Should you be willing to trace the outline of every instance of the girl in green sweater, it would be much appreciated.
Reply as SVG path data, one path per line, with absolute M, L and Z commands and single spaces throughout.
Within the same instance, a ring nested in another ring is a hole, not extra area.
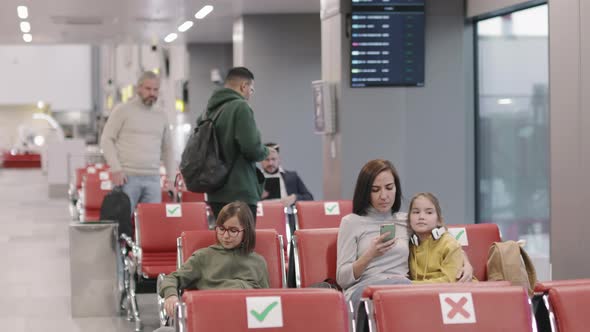
M 223 207 L 218 216 L 215 229 L 217 244 L 195 251 L 189 259 L 176 271 L 166 276 L 161 284 L 160 294 L 165 300 L 165 308 L 167 313 L 171 318 L 174 314 L 174 308 L 178 300 L 177 288 L 184 289 L 189 288 L 198 289 L 259 288 L 269 288 L 269 280 L 266 262 L 263 257 L 254 252 L 256 239 L 254 217 L 248 205 L 242 202 L 234 202 Z

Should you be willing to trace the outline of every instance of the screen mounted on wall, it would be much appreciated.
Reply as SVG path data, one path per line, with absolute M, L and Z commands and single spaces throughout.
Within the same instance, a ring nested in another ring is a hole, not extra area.
M 351 87 L 417 86 L 424 86 L 425 32 L 425 0 L 352 0 L 351 29 Z

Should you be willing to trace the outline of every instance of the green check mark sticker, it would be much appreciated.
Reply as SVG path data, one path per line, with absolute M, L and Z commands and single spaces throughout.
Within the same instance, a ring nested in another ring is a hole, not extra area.
M 274 301 L 276 302 L 273 302 L 269 305 L 261 312 L 260 313 L 255 310 L 251 310 L 250 313 L 260 322 L 264 321 L 264 320 L 272 309 L 278 305 L 278 301 Z
M 256 296 L 252 297 L 246 297 L 246 305 L 248 328 L 260 328 L 279 327 L 283 327 L 283 321 L 281 300 L 280 296 Z
M 182 213 L 181 206 L 178 204 L 166 204 L 166 217 L 182 217 Z
M 453 236 L 461 245 L 462 246 L 467 246 L 469 245 L 468 240 L 468 235 L 465 228 L 463 227 L 453 227 L 449 228 L 449 231 Z
M 325 215 L 340 215 L 339 205 L 338 202 L 325 202 L 324 205 Z

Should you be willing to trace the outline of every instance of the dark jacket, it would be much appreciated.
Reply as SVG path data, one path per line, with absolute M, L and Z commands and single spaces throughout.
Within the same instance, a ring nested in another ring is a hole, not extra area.
M 284 181 L 286 189 L 288 195 L 295 194 L 297 198 L 297 201 L 306 201 L 313 200 L 313 196 L 308 190 L 298 175 L 295 171 L 288 171 L 286 170 L 280 174 L 282 175 Z
M 223 88 L 216 91 L 209 100 L 207 107 L 207 116 L 212 116 L 213 112 L 223 107 L 222 112 L 215 123 L 215 127 L 218 138 L 225 160 L 232 165 L 225 185 L 220 189 L 214 192 L 208 193 L 208 202 L 227 203 L 239 200 L 253 206 L 260 200 L 263 188 L 264 177 L 256 166 L 256 162 L 266 159 L 269 150 L 261 143 L 260 134 L 257 128 L 252 110 L 245 99 L 237 92 L 228 88 Z

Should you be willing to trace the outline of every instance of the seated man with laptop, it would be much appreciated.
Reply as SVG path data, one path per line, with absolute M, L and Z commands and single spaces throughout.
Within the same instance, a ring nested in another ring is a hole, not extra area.
M 282 169 L 279 153 L 279 145 L 275 143 L 266 143 L 265 146 L 274 148 L 276 150 L 270 152 L 267 158 L 261 161 L 262 171 L 266 179 L 262 199 L 267 200 L 274 199 L 279 200 L 287 207 L 292 206 L 297 200 L 313 200 L 313 196 L 308 190 L 298 175 L 295 171 L 289 171 Z

